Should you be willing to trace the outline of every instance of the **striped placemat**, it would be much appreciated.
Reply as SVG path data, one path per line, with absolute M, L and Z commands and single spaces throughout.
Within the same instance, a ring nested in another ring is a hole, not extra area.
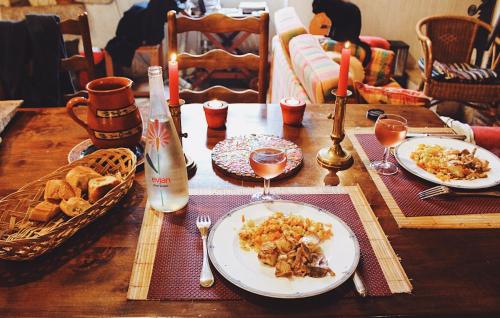
M 214 271 L 216 282 L 213 287 L 206 289 L 199 286 L 199 274 L 201 267 L 201 240 L 194 224 L 198 213 L 211 215 L 213 223 L 233 208 L 249 202 L 250 195 L 259 189 L 246 188 L 233 190 L 190 190 L 190 201 L 185 218 L 178 218 L 156 212 L 146 206 L 128 292 L 127 298 L 133 300 L 238 300 L 246 298 L 248 293 L 232 285 Z M 396 255 L 361 190 L 357 187 L 286 188 L 273 188 L 273 192 L 279 194 L 284 198 L 309 203 L 333 212 L 350 226 L 356 234 L 361 248 L 361 258 L 358 271 L 365 283 L 369 296 L 387 296 L 397 293 L 411 293 L 412 286 Z
M 419 178 L 401 168 L 397 175 L 389 176 L 380 176 L 370 165 L 370 161 L 382 159 L 383 148 L 377 141 L 374 135 L 373 128 L 355 128 L 347 131 L 347 135 L 393 215 L 400 228 L 463 229 L 486 228 L 500 228 L 500 199 L 484 197 L 464 197 L 449 199 L 445 197 L 423 201 L 417 197 L 418 192 L 436 185 Z M 412 132 L 435 133 L 454 133 L 450 128 L 412 128 Z M 392 161 L 397 164 L 396 160 L 391 156 Z

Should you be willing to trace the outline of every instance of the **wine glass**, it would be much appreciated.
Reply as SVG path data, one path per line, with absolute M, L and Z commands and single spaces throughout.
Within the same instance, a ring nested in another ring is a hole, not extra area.
M 286 169 L 287 159 L 286 153 L 282 150 L 274 148 L 259 148 L 252 151 L 250 155 L 250 165 L 256 174 L 264 179 L 264 189 L 262 193 L 257 193 L 251 196 L 253 201 L 264 200 L 274 200 L 279 199 L 279 197 L 270 193 L 270 179 L 279 175 Z
M 378 117 L 375 126 L 375 135 L 381 145 L 385 147 L 383 159 L 382 161 L 375 161 L 371 163 L 371 167 L 375 169 L 379 174 L 386 175 L 392 175 L 398 173 L 398 167 L 393 163 L 388 161 L 390 153 L 390 148 L 397 146 L 406 138 L 407 128 L 407 120 L 403 117 L 391 114 L 383 114 Z

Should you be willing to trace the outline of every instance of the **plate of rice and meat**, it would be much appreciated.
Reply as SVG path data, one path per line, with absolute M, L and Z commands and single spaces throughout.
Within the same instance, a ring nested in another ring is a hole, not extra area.
M 234 209 L 219 220 L 211 230 L 208 240 L 208 249 L 210 260 L 218 272 L 233 284 L 247 291 L 264 296 L 276 298 L 304 298 L 324 293 L 339 286 L 352 276 L 358 264 L 360 255 L 359 244 L 353 232 L 343 221 L 333 214 L 320 208 L 304 203 L 283 200 L 254 202 Z
M 500 160 L 496 155 L 485 149 L 475 145 L 462 141 L 448 138 L 430 137 L 408 139 L 399 145 L 395 151 L 395 158 L 402 167 L 411 173 L 419 177 L 431 182 L 455 188 L 470 189 L 478 189 L 492 187 L 500 184 Z

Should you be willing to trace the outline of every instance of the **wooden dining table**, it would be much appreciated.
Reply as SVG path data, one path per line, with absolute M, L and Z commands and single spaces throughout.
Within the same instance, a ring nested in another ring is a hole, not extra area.
M 348 139 L 343 142 L 344 148 L 354 154 L 354 164 L 350 169 L 333 174 L 321 168 L 316 162 L 316 152 L 329 144 L 332 121 L 326 118 L 333 105 L 308 105 L 302 127 L 283 126 L 279 105 L 247 104 L 230 104 L 226 130 L 212 130 L 207 128 L 201 104 L 183 105 L 182 112 L 183 131 L 189 134 L 183 141 L 185 152 L 197 162 L 197 172 L 189 181 L 189 188 L 216 188 L 261 187 L 259 182 L 242 181 L 222 175 L 214 170 L 211 161 L 211 150 L 216 143 L 228 137 L 247 134 L 271 134 L 296 142 L 304 151 L 304 165 L 297 175 L 271 184 L 279 187 L 354 185 L 360 186 L 390 241 L 414 287 L 412 294 L 398 294 L 386 297 L 361 297 L 356 294 L 352 281 L 345 282 L 351 286 L 339 297 L 287 301 L 261 298 L 232 301 L 128 301 L 126 296 L 146 200 L 144 172 L 137 172 L 135 185 L 122 204 L 78 233 L 56 249 L 32 261 L 0 261 L 0 317 L 28 316 L 32 317 L 81 316 L 194 316 L 233 317 L 296 316 L 300 317 L 333 316 L 418 316 L 422 317 L 500 315 L 500 230 L 419 230 L 399 229 L 383 199 Z M 0 145 L 0 196 L 4 196 L 66 164 L 68 152 L 78 143 L 87 138 L 87 132 L 70 119 L 64 108 L 21 109 L 0 137 L 4 140 Z M 403 115 L 412 127 L 443 127 L 443 122 L 430 110 L 418 107 L 386 105 L 347 105 L 346 127 L 371 127 L 375 123 L 365 117 L 368 108 L 382 108 L 385 112 Z M 192 266 L 201 267 L 201 262 Z

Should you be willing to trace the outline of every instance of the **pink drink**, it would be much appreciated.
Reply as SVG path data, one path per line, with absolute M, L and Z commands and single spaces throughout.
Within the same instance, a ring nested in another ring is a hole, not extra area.
M 286 154 L 282 151 L 277 149 L 269 148 L 261 148 L 253 151 L 250 155 L 250 165 L 254 171 L 257 175 L 266 179 L 270 179 L 275 177 L 281 174 L 285 170 L 287 162 Z
M 375 126 L 375 133 L 376 137 L 382 146 L 387 147 L 394 147 L 400 144 L 404 140 L 406 136 L 407 128 L 406 124 L 400 121 L 393 119 L 389 119 L 379 119 Z

